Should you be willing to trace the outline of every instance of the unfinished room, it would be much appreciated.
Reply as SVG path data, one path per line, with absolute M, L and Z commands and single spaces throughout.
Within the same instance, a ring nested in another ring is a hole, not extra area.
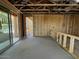
M 79 59 L 79 0 L 0 0 L 0 59 Z

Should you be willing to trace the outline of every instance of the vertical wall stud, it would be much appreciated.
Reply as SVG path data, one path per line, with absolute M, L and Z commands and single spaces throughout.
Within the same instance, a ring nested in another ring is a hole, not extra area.
M 64 35 L 63 47 L 66 47 L 67 37 L 68 36 Z
M 60 34 L 59 44 L 61 45 L 62 39 L 62 34 Z
M 72 36 L 70 42 L 70 47 L 69 52 L 72 53 L 73 53 L 74 49 L 74 40 L 75 40 Z

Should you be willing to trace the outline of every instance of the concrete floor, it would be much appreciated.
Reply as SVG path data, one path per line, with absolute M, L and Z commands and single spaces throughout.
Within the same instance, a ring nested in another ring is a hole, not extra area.
M 55 41 L 48 37 L 32 37 L 34 38 L 29 38 L 25 40 L 22 40 L 17 43 L 12 47 L 0 56 L 0 59 L 74 59 L 74 58 L 60 47 Z

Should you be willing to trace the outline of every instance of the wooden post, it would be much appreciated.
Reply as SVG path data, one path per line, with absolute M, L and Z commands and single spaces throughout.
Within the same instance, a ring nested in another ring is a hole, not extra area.
M 23 37 L 23 33 L 22 22 L 23 18 L 22 20 L 22 14 L 19 14 L 19 22 L 18 20 L 19 24 L 19 28 L 20 34 L 19 32 L 21 39 Z
M 57 32 L 57 43 L 59 39 L 59 34 Z
M 66 47 L 67 37 L 65 34 L 64 37 L 63 47 Z
M 23 15 L 23 25 L 24 29 L 23 27 L 24 33 L 24 37 L 26 37 L 26 17 L 27 16 Z
M 62 39 L 62 34 L 60 34 L 59 44 L 61 45 Z
M 72 36 L 70 40 L 70 45 L 69 52 L 72 53 L 73 53 L 74 49 L 74 42 L 75 40 Z

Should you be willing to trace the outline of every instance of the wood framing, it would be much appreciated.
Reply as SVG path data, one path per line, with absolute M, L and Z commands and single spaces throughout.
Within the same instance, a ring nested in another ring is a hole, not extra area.
M 75 49 L 74 51 L 75 47 L 74 49 L 75 45 L 74 44 L 76 43 L 75 40 L 79 40 L 79 37 L 72 35 L 71 35 L 65 33 L 57 32 L 57 41 L 63 48 L 71 54 L 76 58 L 79 58 L 79 56 L 76 56 L 74 53 Z M 71 37 L 70 38 L 69 50 L 67 50 L 66 46 L 67 46 L 66 42 L 67 44 L 67 37 Z M 63 45 L 61 43 L 62 38 L 61 38 L 63 34 L 64 38 Z M 60 38 L 58 38 L 59 35 Z M 58 42 L 58 41 L 59 41 L 60 42 Z
M 62 6 L 66 7 L 64 6 L 68 7 L 72 7 L 76 6 L 79 7 L 79 5 L 77 4 L 29 4 L 25 5 L 21 4 L 13 4 L 16 6 Z
M 23 1 L 20 2 L 18 3 L 16 3 L 17 1 L 15 1 L 14 5 L 15 7 L 20 8 L 21 11 L 24 13 L 25 10 L 25 14 L 26 12 L 30 11 L 30 12 L 40 12 L 41 13 L 40 11 L 44 12 L 43 11 L 47 11 L 48 13 L 52 13 L 53 10 L 55 12 L 56 11 L 56 12 L 62 12 L 62 13 L 65 13 L 65 12 L 73 12 L 73 13 L 76 13 L 76 12 L 79 13 L 79 4 L 78 3 L 76 3 L 76 1 L 73 1 L 73 0 L 69 1 L 69 0 L 66 1 L 63 0 L 62 1 L 59 0 L 59 1 L 50 1 L 50 0 L 34 0 L 32 1 L 32 0 L 28 0 L 27 2 L 23 0 Z M 24 2 L 22 3 L 22 2 Z M 19 0 L 18 0 L 19 1 Z M 41 7 L 41 8 L 40 8 Z M 37 9 L 37 10 L 36 9 Z M 46 10 L 45 10 L 46 9 Z

